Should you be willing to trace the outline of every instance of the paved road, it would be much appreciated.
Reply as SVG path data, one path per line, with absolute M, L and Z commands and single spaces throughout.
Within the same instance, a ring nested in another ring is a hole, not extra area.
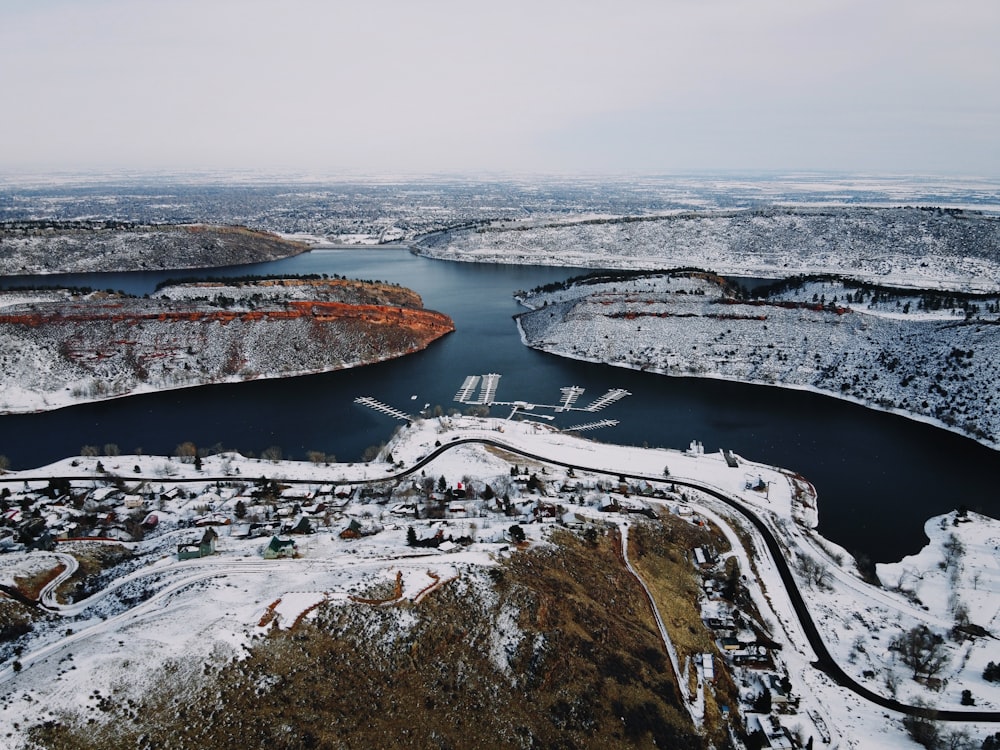
M 813 665 L 825 673 L 837 684 L 850 690 L 874 704 L 904 714 L 939 720 L 974 722 L 1000 722 L 1000 711 L 942 709 L 904 704 L 895 699 L 886 697 L 859 683 L 846 673 L 833 658 L 808 610 L 805 600 L 782 553 L 777 539 L 763 520 L 734 497 L 704 483 L 672 477 L 667 480 L 674 485 L 699 490 L 726 504 L 747 519 L 759 533 L 767 546 L 803 630 L 817 658 Z M 554 465 L 651 482 L 663 482 L 665 477 L 608 470 L 604 467 L 589 467 L 583 462 L 571 463 L 527 451 L 513 445 L 486 437 L 467 437 L 453 440 L 440 446 L 407 469 L 381 477 L 364 480 L 351 480 L 351 484 L 371 483 L 404 478 L 418 471 L 449 450 L 464 444 L 489 445 L 523 457 Z M 168 482 L 173 484 L 227 482 L 237 479 L 232 476 L 185 478 L 146 477 L 135 476 L 132 481 L 142 480 Z M 284 484 L 315 484 L 316 480 L 302 479 L 281 479 Z M 16 482 L 47 480 L 51 477 L 29 477 L 18 475 Z M 67 479 L 92 481 L 100 478 L 91 474 Z M 249 477 L 242 477 L 248 481 L 254 481 Z
M 833 658 L 808 610 L 803 596 L 782 553 L 777 539 L 763 520 L 734 497 L 715 488 L 696 481 L 679 479 L 672 476 L 667 480 L 672 484 L 699 490 L 726 504 L 749 520 L 764 540 L 781 578 L 803 630 L 817 658 L 814 666 L 826 673 L 833 681 L 875 704 L 900 713 L 939 720 L 973 722 L 1000 722 L 1000 711 L 944 709 L 909 705 L 876 693 L 847 674 Z M 569 463 L 525 451 L 517 447 L 487 438 L 464 438 L 441 446 L 412 467 L 396 476 L 405 476 L 419 469 L 447 450 L 461 444 L 474 443 L 491 445 L 512 453 L 553 465 L 653 482 L 664 482 L 664 477 L 624 472 L 612 472 L 604 468 L 590 468 L 580 463 Z

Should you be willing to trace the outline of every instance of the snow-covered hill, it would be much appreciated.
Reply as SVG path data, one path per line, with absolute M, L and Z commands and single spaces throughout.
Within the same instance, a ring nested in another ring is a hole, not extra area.
M 182 285 L 166 288 L 153 298 L 141 299 L 96 292 L 85 296 L 49 292 L 34 296 L 23 292 L 0 293 L 0 413 L 35 411 L 143 392 L 225 382 L 322 372 L 377 362 L 417 351 L 454 328 L 449 317 L 423 308 L 421 298 L 410 290 L 379 284 L 333 280 L 312 281 L 297 279 L 251 283 Z
M 310 246 L 270 234 L 233 226 L 183 225 L 142 225 L 113 221 L 78 221 L 74 222 L 20 221 L 0 224 L 0 275 L 27 275 L 72 272 L 99 272 L 199 268 L 265 262 L 305 252 Z
M 808 208 L 772 208 L 743 211 L 683 212 L 664 216 L 603 218 L 556 223 L 506 222 L 430 235 L 416 244 L 416 251 L 431 257 L 467 261 L 656 270 L 690 266 L 708 268 L 725 275 L 773 278 L 806 273 L 834 273 L 883 284 L 988 292 L 1000 290 L 1000 219 L 958 209 L 812 207 Z
M 839 280 L 815 279 L 773 293 L 764 300 L 742 301 L 727 295 L 720 278 L 699 274 L 655 274 L 571 285 L 564 289 L 529 294 L 521 300 L 533 310 L 518 317 L 523 339 L 529 346 L 563 356 L 679 376 L 716 377 L 746 382 L 810 389 L 936 423 L 995 447 L 1000 446 L 1000 319 L 996 297 L 978 298 L 976 303 L 931 293 L 862 289 Z

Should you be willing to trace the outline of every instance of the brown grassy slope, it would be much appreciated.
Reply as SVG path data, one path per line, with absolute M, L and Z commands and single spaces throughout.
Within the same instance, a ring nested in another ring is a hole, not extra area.
M 651 590 L 683 668 L 685 661 L 693 661 L 701 652 L 715 655 L 716 683 L 705 690 L 705 732 L 719 744 L 725 742 L 726 730 L 721 713 L 721 706 L 728 706 L 735 716 L 738 706 L 738 691 L 729 674 L 714 642 L 715 636 L 703 622 L 697 602 L 702 580 L 691 560 L 691 552 L 695 546 L 712 546 L 721 553 L 729 547 L 726 539 L 714 529 L 698 527 L 672 514 L 664 514 L 660 522 L 634 524 L 630 536 L 634 566 Z M 695 674 L 692 668 L 690 676 L 693 682 Z
M 31 731 L 32 740 L 44 748 L 168 747 L 173 748 L 360 748 L 383 747 L 462 748 L 705 747 L 678 704 L 667 661 L 640 589 L 618 562 L 609 539 L 591 547 L 569 534 L 560 534 L 558 546 L 519 553 L 496 570 L 471 573 L 431 594 L 419 604 L 397 607 L 323 606 L 314 621 L 258 641 L 244 662 L 212 665 L 195 684 L 163 679 L 161 689 L 133 703 L 122 698 L 102 701 L 101 713 L 75 714 Z M 519 632 L 509 626 L 516 618 Z

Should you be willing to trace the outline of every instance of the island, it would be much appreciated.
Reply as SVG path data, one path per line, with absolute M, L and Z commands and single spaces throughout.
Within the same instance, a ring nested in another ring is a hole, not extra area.
M 79 403 L 140 393 L 218 383 L 318 373 L 378 362 L 415 352 L 455 329 L 450 317 L 424 308 L 419 294 L 399 286 L 335 278 L 264 278 L 171 284 L 144 298 L 117 293 L 64 290 L 25 290 L 0 293 L 0 413 L 41 411 Z

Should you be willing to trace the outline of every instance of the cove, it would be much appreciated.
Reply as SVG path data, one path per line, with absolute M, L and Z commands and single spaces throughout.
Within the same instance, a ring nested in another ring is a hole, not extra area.
M 336 455 L 339 461 L 357 461 L 366 447 L 386 441 L 396 422 L 352 401 L 366 394 L 414 414 L 426 404 L 448 407 L 466 374 L 502 373 L 497 396 L 501 399 L 554 403 L 562 386 L 574 385 L 586 388 L 581 404 L 617 386 L 634 394 L 600 414 L 621 424 L 587 434 L 609 442 L 677 448 L 700 439 L 708 452 L 727 447 L 747 458 L 800 472 L 817 486 L 821 534 L 876 561 L 891 561 L 918 550 L 925 542 L 922 527 L 928 517 L 963 505 L 998 518 L 1000 507 L 996 485 L 1000 472 L 1000 454 L 975 442 L 928 425 L 812 393 L 713 380 L 674 378 L 565 359 L 528 349 L 521 343 L 512 317 L 521 311 L 511 293 L 581 273 L 579 269 L 458 263 L 423 259 L 403 249 L 320 249 L 275 263 L 194 272 L 119 273 L 0 279 L 0 286 L 71 285 L 146 294 L 167 277 L 263 274 L 324 274 L 397 283 L 421 293 L 425 306 L 450 315 L 457 330 L 418 354 L 368 367 L 297 378 L 200 387 L 77 406 L 46 413 L 0 417 L 0 451 L 20 470 L 79 453 L 81 446 L 115 443 L 121 451 L 168 455 L 183 441 L 256 453 L 278 445 L 286 458 L 303 459 L 309 449 Z M 557 415 L 556 426 L 566 427 L 592 420 L 592 415 Z M 112 459 L 105 463 L 127 477 L 130 467 Z

